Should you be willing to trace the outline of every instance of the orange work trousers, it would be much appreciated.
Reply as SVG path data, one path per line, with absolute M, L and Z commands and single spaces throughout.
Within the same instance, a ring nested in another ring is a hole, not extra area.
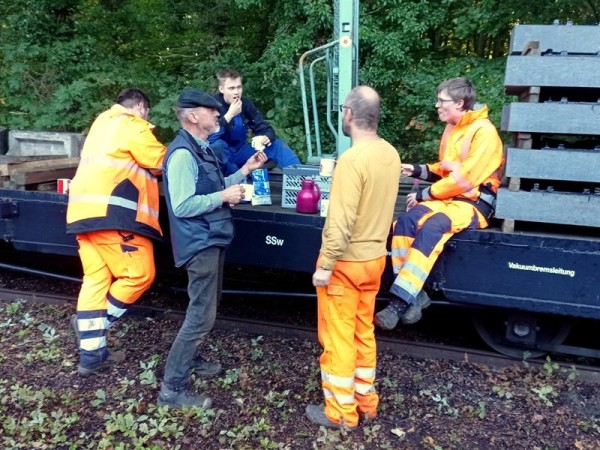
M 333 271 L 329 286 L 316 287 L 318 302 L 318 337 L 323 350 L 320 360 L 322 387 L 325 398 L 325 415 L 335 423 L 343 423 L 350 427 L 358 425 L 359 414 L 376 417 L 379 398 L 374 386 L 376 371 L 376 346 L 373 321 L 376 296 L 380 287 L 381 278 L 385 265 L 385 256 L 374 260 L 358 262 L 352 261 L 337 261 Z
M 408 302 L 413 303 L 421 290 L 432 268 L 442 251 L 446 242 L 455 234 L 465 229 L 483 228 L 487 227 L 488 223 L 481 213 L 471 204 L 463 201 L 455 200 L 434 200 L 422 202 L 404 215 L 394 225 L 394 234 L 391 241 L 393 271 L 397 275 L 389 291 Z
M 129 305 L 134 303 L 151 285 L 155 277 L 153 242 L 148 238 L 126 232 L 110 230 L 78 234 L 77 238 L 84 276 L 77 304 L 77 323 L 80 336 L 80 364 L 86 367 L 93 367 L 103 361 L 108 355 L 106 336 L 106 331 L 114 321 L 123 315 Z

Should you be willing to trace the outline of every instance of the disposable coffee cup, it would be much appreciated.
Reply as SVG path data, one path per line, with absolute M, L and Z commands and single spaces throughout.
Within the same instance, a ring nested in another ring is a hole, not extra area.
M 57 179 L 57 192 L 61 194 L 68 194 L 71 181 L 70 179 L 64 178 L 59 178 L 61 179 Z
M 246 203 L 250 203 L 252 200 L 253 195 L 254 191 L 254 187 L 253 184 L 242 184 L 242 187 L 245 189 L 243 202 Z
M 326 217 L 327 215 L 329 203 L 329 200 L 327 199 L 321 199 L 320 202 L 320 216 L 322 217 Z
M 264 150 L 265 146 L 262 142 L 263 138 L 263 136 L 256 136 L 252 138 L 251 144 L 254 149 L 259 152 L 265 151 Z
M 323 176 L 332 177 L 336 162 L 335 159 L 329 158 L 321 158 L 320 163 L 320 168 L 319 172 L 320 176 Z

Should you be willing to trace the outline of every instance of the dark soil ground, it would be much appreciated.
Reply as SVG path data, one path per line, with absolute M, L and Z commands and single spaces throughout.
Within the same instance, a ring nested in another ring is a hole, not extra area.
M 125 349 L 127 358 L 109 372 L 83 379 L 75 373 L 78 359 L 75 336 L 67 324 L 73 306 L 51 306 L 14 301 L 0 304 L 0 449 L 422 449 L 600 449 L 600 393 L 597 385 L 580 381 L 573 370 L 563 370 L 549 360 L 540 372 L 522 365 L 500 370 L 471 364 L 408 358 L 401 355 L 379 354 L 377 388 L 381 398 L 378 418 L 350 432 L 326 430 L 312 424 L 303 416 L 306 404 L 322 402 L 318 363 L 320 348 L 316 340 L 307 341 L 246 334 L 231 330 L 214 330 L 201 346 L 208 359 L 221 361 L 227 370 L 222 376 L 210 380 L 194 379 L 194 388 L 213 397 L 212 409 L 179 411 L 158 407 L 155 402 L 166 356 L 180 324 L 173 321 L 123 318 L 110 333 L 110 347 Z

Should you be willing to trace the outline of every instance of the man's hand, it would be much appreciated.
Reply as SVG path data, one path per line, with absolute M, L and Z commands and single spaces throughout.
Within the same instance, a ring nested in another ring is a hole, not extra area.
M 221 192 L 222 203 L 229 203 L 230 205 L 239 204 L 243 200 L 244 196 L 244 189 L 241 185 L 237 184 L 236 185 L 232 185 L 222 191 Z
M 401 174 L 404 176 L 410 176 L 413 174 L 414 170 L 414 166 L 411 164 L 401 164 Z
M 240 114 L 242 110 L 242 100 L 238 98 L 231 103 L 227 112 L 225 115 L 225 119 L 229 122 L 236 116 Z
M 260 136 L 256 136 L 252 139 L 257 141 L 260 143 L 261 143 L 265 146 L 270 146 L 271 144 L 271 142 L 268 136 L 264 135 L 258 135 Z
M 249 158 L 241 169 L 243 173 L 247 176 L 253 171 L 262 168 L 264 164 L 268 159 L 264 152 L 257 152 Z
M 418 205 L 419 202 L 416 199 L 417 194 L 416 192 L 412 192 L 412 193 L 407 194 L 406 200 L 407 210 L 411 209 Z
M 322 286 L 327 286 L 329 283 L 332 275 L 332 271 L 321 268 L 318 268 L 314 273 L 312 279 L 313 286 L 317 287 Z

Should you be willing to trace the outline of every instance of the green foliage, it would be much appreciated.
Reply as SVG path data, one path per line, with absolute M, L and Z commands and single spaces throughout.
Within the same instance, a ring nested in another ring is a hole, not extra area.
M 160 361 L 160 355 L 153 355 L 151 359 L 148 362 L 140 361 L 139 365 L 142 370 L 139 377 L 141 385 L 148 385 L 153 388 L 157 388 L 158 382 L 155 372 L 155 369 Z
M 333 2 L 329 0 L 292 1 L 288 0 L 205 0 L 199 8 L 198 3 L 157 0 L 42 0 L 35 2 L 4 0 L 0 24 L 0 125 L 9 128 L 85 132 L 98 113 L 109 106 L 122 88 L 137 85 L 148 92 L 152 101 L 152 121 L 157 125 L 157 136 L 167 143 L 179 127 L 172 109 L 180 89 L 190 85 L 210 91 L 215 89 L 214 71 L 224 67 L 234 67 L 243 72 L 246 94 L 253 98 L 280 134 L 301 157 L 305 157 L 306 140 L 297 71 L 298 59 L 303 52 L 333 40 Z M 477 0 L 441 0 L 434 2 L 418 0 L 362 0 L 360 12 L 360 83 L 371 85 L 380 92 L 383 101 L 381 134 L 399 149 L 404 161 L 421 161 L 435 158 L 442 128 L 431 100 L 437 84 L 449 77 L 469 76 L 477 85 L 479 100 L 489 105 L 493 122 L 498 126 L 503 103 L 510 101 L 503 93 L 503 73 L 510 32 L 516 23 L 550 24 L 554 19 L 592 25 L 600 21 L 598 1 L 560 0 L 540 2 Z M 326 92 L 319 87 L 319 101 L 323 100 Z M 332 136 L 323 145 L 331 145 Z
M 548 385 L 546 385 L 539 388 L 532 388 L 531 390 L 536 393 L 539 399 L 548 407 L 552 407 L 554 405 L 550 398 L 555 398 L 559 395 L 553 387 Z

